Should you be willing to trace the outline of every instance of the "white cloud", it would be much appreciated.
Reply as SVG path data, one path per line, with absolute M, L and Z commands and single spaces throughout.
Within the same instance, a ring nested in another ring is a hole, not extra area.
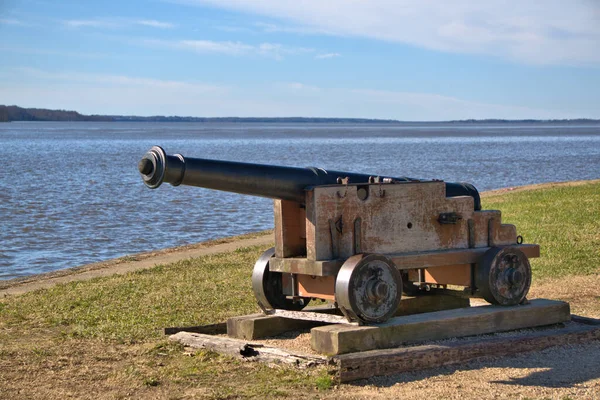
M 558 118 L 556 112 L 528 107 L 485 103 L 465 100 L 450 96 L 428 93 L 421 93 L 394 91 L 354 89 L 349 92 L 372 105 L 379 105 L 387 109 L 392 108 L 411 110 L 417 115 L 430 114 L 435 113 L 439 115 L 438 119 L 446 120 L 465 119 L 484 119 L 489 118 L 512 119 L 523 119 L 528 118 L 543 119 Z
M 48 55 L 66 57 L 88 58 L 92 58 L 96 59 L 113 57 L 111 58 L 119 57 L 118 55 L 106 53 L 92 52 L 81 52 L 64 50 L 60 49 L 58 50 L 54 49 L 42 48 L 31 48 L 15 46 L 0 46 L 0 52 L 9 52 L 13 53 L 22 54 L 42 55 L 46 56 Z
M 256 22 L 252 25 L 263 33 L 285 33 L 302 34 L 304 35 L 320 33 L 321 34 L 332 34 L 326 30 L 322 29 L 318 29 L 314 27 L 295 26 L 283 25 L 279 25 L 271 23 L 260 22 Z
M 327 59 L 339 57 L 342 55 L 339 53 L 326 53 L 324 54 L 319 54 L 314 57 L 317 59 Z
M 173 23 L 164 22 L 153 20 L 138 20 L 134 22 L 137 24 L 156 28 L 165 29 L 169 29 L 174 27 Z
M 169 46 L 185 50 L 189 50 L 200 53 L 218 53 L 230 55 L 240 55 L 248 53 L 255 50 L 254 46 L 247 45 L 240 42 L 225 41 L 221 42 L 205 40 L 182 40 L 175 42 L 162 42 Z
M 291 89 L 297 92 L 303 91 L 308 92 L 317 92 L 321 91 L 321 88 L 313 85 L 310 85 L 298 82 L 286 82 L 288 83 L 283 83 L 279 86 L 283 88 Z
M 456 0 L 449 3 L 432 0 L 308 0 L 304 1 L 288 0 L 180 0 L 179 3 L 205 5 L 250 13 L 285 21 L 285 28 L 272 24 L 262 24 L 264 31 L 276 32 L 280 31 L 355 36 L 402 43 L 430 49 L 449 52 L 493 55 L 528 64 L 600 64 L 600 3 L 595 0 L 548 0 L 544 1 L 528 0 L 508 2 L 501 0 L 476 1 L 468 0 Z
M 152 39 L 143 39 L 135 42 L 150 46 L 164 47 L 201 53 L 216 53 L 234 56 L 251 55 L 256 55 L 270 57 L 279 60 L 283 59 L 286 55 L 295 55 L 315 52 L 315 49 L 286 46 L 276 43 L 261 43 L 257 45 L 253 45 L 237 41 L 228 41 L 194 40 L 185 40 L 171 41 Z
M 85 19 L 65 20 L 61 23 L 70 28 L 85 28 L 83 27 L 102 29 L 117 29 L 129 27 L 137 25 L 161 29 L 169 29 L 174 27 L 175 25 L 171 23 L 154 20 L 144 19 L 111 18 L 96 18 L 92 19 Z
M 21 26 L 25 26 L 26 24 L 19 20 L 13 19 L 0 19 L 0 24 L 6 25 Z
M 53 72 L 27 67 L 11 69 L 12 73 L 17 76 L 24 77 L 28 80 L 36 80 L 41 82 L 62 83 L 66 82 L 70 83 L 98 85 L 112 85 L 120 87 L 142 87 L 160 89 L 181 89 L 194 91 L 209 92 L 227 91 L 227 86 L 204 84 L 192 82 L 136 77 L 132 77 L 124 75 L 100 74 L 82 73 L 74 71 L 57 72 Z
M 79 28 L 83 27 L 98 28 L 105 28 L 112 29 L 117 28 L 121 25 L 115 21 L 95 19 L 90 20 L 69 20 L 63 21 L 63 24 L 71 28 Z

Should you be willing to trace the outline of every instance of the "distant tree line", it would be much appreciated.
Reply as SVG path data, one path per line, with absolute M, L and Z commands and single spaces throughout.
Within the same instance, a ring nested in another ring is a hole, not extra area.
M 498 119 L 473 119 L 457 120 L 447 121 L 450 123 L 459 123 L 463 124 L 468 123 L 479 123 L 477 124 L 486 123 L 494 124 L 503 123 L 539 123 L 543 122 L 554 123 L 571 123 L 594 122 L 599 122 L 600 120 L 595 119 L 581 118 L 576 119 L 547 119 L 543 120 L 537 119 L 522 119 L 518 120 Z
M 111 116 L 89 115 L 82 115 L 75 111 L 42 109 L 36 108 L 23 108 L 16 106 L 6 106 L 0 105 L 0 121 L 4 122 L 15 121 L 111 121 L 115 120 Z
M 495 119 L 486 119 L 478 120 L 474 119 L 432 122 L 402 121 L 387 119 L 347 118 L 322 118 L 300 117 L 197 117 L 165 116 L 150 116 L 146 117 L 138 116 L 106 115 L 84 115 L 75 111 L 42 109 L 38 108 L 24 108 L 16 106 L 8 106 L 0 105 L 0 122 L 21 121 L 105 121 L 109 122 L 118 121 L 141 122 L 219 122 L 242 123 L 252 122 L 263 123 L 355 123 L 406 124 L 422 123 L 429 124 L 466 123 L 488 123 L 492 124 L 503 123 L 538 123 L 542 122 L 555 123 L 571 123 L 600 122 L 600 120 L 588 119 L 539 120 L 529 119 L 517 120 Z

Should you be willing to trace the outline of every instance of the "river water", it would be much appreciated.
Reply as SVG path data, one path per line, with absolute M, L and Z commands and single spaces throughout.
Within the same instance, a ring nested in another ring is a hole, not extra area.
M 137 161 L 152 145 L 161 145 L 169 154 L 180 153 L 185 156 L 302 167 L 316 166 L 335 170 L 473 183 L 480 191 L 535 183 L 600 178 L 600 124 L 568 125 L 562 124 L 370 124 L 154 123 L 14 122 L 0 125 L 0 280 L 65 268 L 146 251 L 272 228 L 272 202 L 268 199 L 187 187 L 165 185 L 153 191 L 144 186 L 137 171 Z

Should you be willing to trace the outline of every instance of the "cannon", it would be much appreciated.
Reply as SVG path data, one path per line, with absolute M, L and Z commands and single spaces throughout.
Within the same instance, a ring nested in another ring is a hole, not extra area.
M 524 302 L 531 283 L 530 257 L 539 257 L 539 245 L 524 244 L 514 225 L 502 223 L 500 210 L 482 210 L 478 191 L 473 185 L 402 177 L 391 177 L 326 170 L 319 168 L 298 168 L 184 157 L 179 154 L 167 155 L 161 147 L 153 146 L 140 160 L 138 168 L 145 185 L 154 189 L 166 182 L 174 186 L 186 185 L 265 197 L 274 199 L 275 247 L 264 252 L 255 263 L 252 275 L 252 287 L 259 306 L 266 312 L 273 310 L 301 311 L 311 299 L 332 300 L 347 319 L 364 324 L 384 323 L 396 313 L 403 293 L 412 296 L 433 292 L 454 292 L 473 297 L 481 297 L 490 303 L 508 306 Z

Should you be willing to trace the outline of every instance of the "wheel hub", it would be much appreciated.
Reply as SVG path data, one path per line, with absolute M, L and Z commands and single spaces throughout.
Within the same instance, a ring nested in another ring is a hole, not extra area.
M 509 247 L 499 248 L 500 247 L 488 250 L 480 262 L 477 269 L 477 280 L 476 284 L 479 291 L 484 299 L 493 304 L 508 305 L 515 305 L 521 303 L 525 298 L 529 290 L 531 279 L 531 268 L 528 260 L 524 253 L 518 249 Z
M 336 280 L 336 301 L 339 307 L 350 320 L 357 320 L 369 323 L 377 323 L 385 321 L 395 314 L 400 300 L 402 288 L 402 278 L 392 261 L 381 255 L 373 254 L 369 255 L 358 255 L 348 258 L 340 270 Z

